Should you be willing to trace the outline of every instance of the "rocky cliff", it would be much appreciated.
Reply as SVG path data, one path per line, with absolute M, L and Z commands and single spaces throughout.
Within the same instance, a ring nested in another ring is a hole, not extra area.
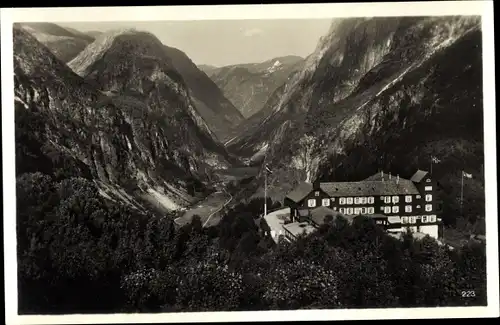
M 205 71 L 224 93 L 247 119 L 261 110 L 270 96 L 276 89 L 284 84 L 292 73 L 299 70 L 303 62 L 303 58 L 296 56 L 288 56 L 275 58 L 261 63 L 233 65 L 220 68 L 210 67 L 204 67 Z
M 23 28 L 35 37 L 40 42 L 44 45 L 63 62 L 68 62 L 75 57 L 89 44 L 94 41 L 95 37 L 80 32 L 76 30 L 62 27 L 56 24 L 50 23 L 21 23 L 16 26 Z
M 193 63 L 185 53 L 175 48 L 164 46 L 166 53 L 175 68 L 182 76 L 189 90 L 190 95 L 198 112 L 216 135 L 218 139 L 222 141 L 226 140 L 229 135 L 230 129 L 240 124 L 244 119 L 243 115 L 238 110 L 224 95 L 217 85 L 202 71 Z
M 471 213 L 482 213 L 484 209 L 484 185 L 482 167 L 484 158 L 482 120 L 482 64 L 480 19 L 475 17 L 396 18 L 343 19 L 334 21 L 330 32 L 321 40 L 315 53 L 309 57 L 303 70 L 295 75 L 280 91 L 279 96 L 268 103 L 268 115 L 231 144 L 232 149 L 248 157 L 266 153 L 268 162 L 277 172 L 270 177 L 271 188 L 269 193 L 278 200 L 299 181 L 316 179 L 333 180 L 360 180 L 383 168 L 408 178 L 416 168 L 429 169 L 431 154 L 441 159 L 441 164 L 434 166 L 433 174 L 442 185 L 447 217 L 456 216 L 461 169 L 469 169 L 475 176 L 465 191 Z
M 92 77 L 87 81 L 75 73 L 32 36 L 23 29 L 14 28 L 14 57 L 15 79 L 17 163 L 18 173 L 37 170 L 55 171 L 71 176 L 77 175 L 93 179 L 98 183 L 104 195 L 140 206 L 136 198 L 145 197 L 158 201 L 168 210 L 177 209 L 189 204 L 193 197 L 193 187 L 204 189 L 213 168 L 224 168 L 228 165 L 226 152 L 220 144 L 213 141 L 211 132 L 193 106 L 181 77 L 165 60 L 159 60 L 164 54 L 163 45 L 147 41 L 147 37 L 133 38 L 135 32 L 118 33 L 107 43 L 100 43 L 91 53 L 97 57 L 80 57 L 77 71 L 81 74 Z M 129 55 L 133 49 L 135 56 Z

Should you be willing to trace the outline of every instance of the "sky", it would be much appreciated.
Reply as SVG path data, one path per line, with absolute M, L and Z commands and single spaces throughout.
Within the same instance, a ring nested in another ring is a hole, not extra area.
M 155 35 L 166 45 L 180 49 L 188 55 L 196 65 L 205 64 L 219 67 L 235 64 L 263 62 L 280 56 L 293 55 L 305 57 L 312 53 L 315 49 L 320 37 L 327 33 L 331 23 L 331 19 L 288 19 L 260 20 L 219 20 L 173 21 L 109 22 L 92 22 L 58 23 L 59 25 L 74 28 L 81 31 L 103 31 L 126 28 L 133 28 L 150 32 Z

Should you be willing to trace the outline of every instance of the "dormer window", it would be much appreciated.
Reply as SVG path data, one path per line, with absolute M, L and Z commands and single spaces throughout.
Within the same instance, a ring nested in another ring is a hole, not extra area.
M 308 202 L 308 207 L 312 208 L 316 206 L 316 200 L 314 199 L 309 199 Z
M 315 194 L 316 197 L 319 196 L 320 192 L 319 194 L 319 191 L 316 191 Z
M 431 179 L 427 179 L 426 182 L 429 183 L 431 182 Z

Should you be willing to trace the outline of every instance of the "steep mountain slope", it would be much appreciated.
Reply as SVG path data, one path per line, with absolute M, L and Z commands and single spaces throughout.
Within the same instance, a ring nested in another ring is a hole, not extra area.
M 20 24 L 16 24 L 29 32 L 40 42 L 50 49 L 53 54 L 64 62 L 68 62 L 75 57 L 90 43 L 94 41 L 94 37 L 85 34 L 73 29 L 65 28 L 53 23 L 24 23 Z
M 139 53 L 152 59 L 145 68 L 134 74 L 135 78 L 129 78 L 128 85 L 142 85 L 136 92 L 102 93 L 76 74 L 52 54 L 49 50 L 23 29 L 14 28 L 14 58 L 15 78 L 17 166 L 17 173 L 40 170 L 50 173 L 87 177 L 95 180 L 106 195 L 140 206 L 135 199 L 139 197 L 156 200 L 166 209 L 176 209 L 191 203 L 193 186 L 203 189 L 203 184 L 211 175 L 211 169 L 228 167 L 227 155 L 222 146 L 213 141 L 209 130 L 194 110 L 183 84 L 177 73 L 153 57 L 155 47 L 146 43 L 127 45 L 136 47 Z M 124 74 L 108 75 L 103 79 L 112 84 L 132 71 L 119 70 L 127 66 L 119 65 L 114 68 Z M 127 33 L 119 34 L 127 38 Z M 160 51 L 164 51 L 160 43 Z
M 210 76 L 224 93 L 227 98 L 237 107 L 246 118 L 250 117 L 262 109 L 266 101 L 275 90 L 286 82 L 291 73 L 300 70 L 301 66 L 303 62 L 303 58 L 296 56 L 288 56 L 276 58 L 260 63 L 235 65 L 218 68 L 210 68 L 206 69 L 206 73 Z
M 348 19 L 333 22 L 330 34 L 322 39 L 315 53 L 309 58 L 305 68 L 282 89 L 279 98 L 268 101 L 270 114 L 230 146 L 249 156 L 254 155 L 263 147 L 267 147 L 267 162 L 277 171 L 270 176 L 270 195 L 278 200 L 299 181 L 321 178 L 327 180 L 360 180 L 383 168 L 408 178 L 416 168 L 429 169 L 431 154 L 440 158 L 442 163 L 434 167 L 433 173 L 444 189 L 445 217 L 449 221 L 458 214 L 457 192 L 460 188 L 460 174 L 462 169 L 469 169 L 476 176 L 464 191 L 470 213 L 481 214 L 484 210 L 484 186 L 482 167 L 484 155 L 482 125 L 482 76 L 480 19 L 475 17 L 388 18 Z
M 226 131 L 229 127 L 240 122 L 243 118 L 227 99 L 226 100 L 215 84 L 189 60 L 187 56 L 179 50 L 164 46 L 153 34 L 131 30 L 107 32 L 101 35 L 74 59 L 68 65 L 77 73 L 103 91 L 110 91 L 116 93 L 131 93 L 146 94 L 150 92 L 150 88 L 156 78 L 161 78 L 162 74 L 166 73 L 173 78 L 175 82 L 186 86 L 186 96 L 190 97 L 199 127 L 203 128 L 215 139 L 223 139 Z
M 182 76 L 190 91 L 189 92 L 198 112 L 221 141 L 225 140 L 231 127 L 235 127 L 244 120 L 242 115 L 224 95 L 214 82 L 190 60 L 188 56 L 183 52 L 175 48 L 165 46 L 166 53 L 175 68 Z

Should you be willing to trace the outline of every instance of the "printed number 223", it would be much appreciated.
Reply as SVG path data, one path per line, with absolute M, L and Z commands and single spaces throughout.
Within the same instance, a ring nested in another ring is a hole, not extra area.
M 469 291 L 461 291 L 461 297 L 466 298 L 476 297 L 475 296 L 475 291 L 467 290 Z

